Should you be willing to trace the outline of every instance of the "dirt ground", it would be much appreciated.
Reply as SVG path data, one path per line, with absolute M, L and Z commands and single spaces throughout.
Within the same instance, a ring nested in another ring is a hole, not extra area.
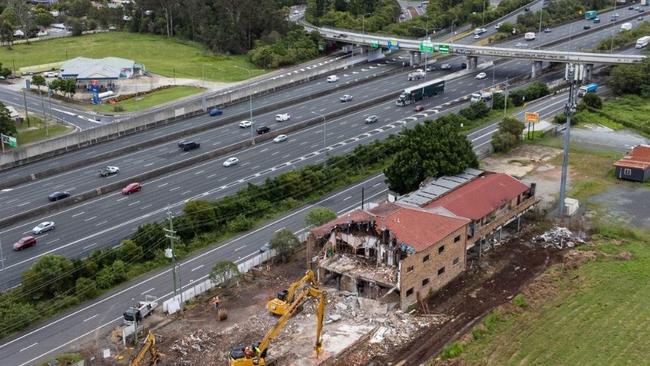
M 526 183 L 536 183 L 536 196 L 541 198 L 540 206 L 543 210 L 549 208 L 556 202 L 559 189 L 559 185 L 561 174 L 561 166 L 552 164 L 553 160 L 563 152 L 559 149 L 543 146 L 531 145 L 525 144 L 513 150 L 513 151 L 506 156 L 500 155 L 493 155 L 488 157 L 481 161 L 481 169 L 509 174 L 520 179 Z M 571 175 L 569 175 L 569 185 L 571 181 Z

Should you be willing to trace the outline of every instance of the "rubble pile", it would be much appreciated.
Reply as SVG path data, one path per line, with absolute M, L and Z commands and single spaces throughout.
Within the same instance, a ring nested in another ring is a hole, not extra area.
M 582 232 L 575 233 L 564 227 L 555 227 L 550 230 L 533 238 L 533 242 L 534 242 L 540 245 L 544 248 L 555 248 L 559 250 L 566 248 L 572 248 L 585 242 L 586 234 Z

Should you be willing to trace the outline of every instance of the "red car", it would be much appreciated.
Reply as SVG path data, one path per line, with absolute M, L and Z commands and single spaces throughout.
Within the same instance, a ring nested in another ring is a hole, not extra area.
M 137 192 L 141 190 L 142 186 L 140 183 L 136 182 L 128 184 L 126 187 L 125 186 L 122 190 L 122 194 L 127 195 Z
M 425 109 L 424 108 L 422 105 L 417 105 L 414 110 L 417 112 L 419 112 Z
M 13 244 L 13 249 L 17 251 L 30 247 L 36 244 L 36 238 L 32 236 L 27 236 L 20 239 L 20 240 Z

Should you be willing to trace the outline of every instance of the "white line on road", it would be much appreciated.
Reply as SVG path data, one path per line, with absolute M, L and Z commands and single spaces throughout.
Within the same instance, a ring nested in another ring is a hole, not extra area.
M 138 201 L 133 202 L 128 204 L 128 206 L 132 206 L 140 203 L 139 199 Z
M 194 173 L 196 175 L 202 174 L 206 171 L 205 170 L 201 170 Z
M 144 210 L 148 208 L 152 207 L 152 204 L 150 204 L 140 207 L 141 210 Z
M 181 195 L 185 195 L 191 193 L 191 190 L 187 190 L 189 191 L 185 191 L 181 193 Z
M 193 272 L 205 266 L 202 264 L 192 269 L 191 272 Z
M 93 220 L 97 218 L 97 216 L 92 216 L 92 217 L 85 219 L 82 221 L 87 222 Z
M 73 215 L 70 217 L 74 217 L 73 218 L 84 214 L 86 212 L 84 211 L 81 212 Z
M 260 153 L 263 153 L 269 150 L 270 149 L 266 148 L 262 150 L 261 149 Z
M 208 175 L 207 178 L 212 178 L 216 176 L 217 175 L 215 172 L 214 174 Z
M 175 187 L 168 190 L 171 192 L 179 189 L 181 188 L 179 187 Z
M 244 245 L 234 250 L 234 252 L 236 252 L 246 247 L 246 245 Z
M 169 182 L 165 182 L 167 183 L 164 183 L 160 185 L 157 186 L 160 188 L 166 186 L 170 183 Z
M 92 247 L 96 245 L 98 243 L 94 242 L 96 243 L 93 243 L 83 247 L 82 249 L 84 249 L 84 250 Z
M 54 239 L 46 243 L 46 244 L 50 244 L 60 240 L 60 238 L 55 238 L 57 239 Z
M 152 163 L 145 164 L 144 167 L 148 167 L 154 164 L 154 162 L 150 162 Z
M 353 197 L 351 196 L 349 196 L 345 198 L 344 197 L 343 201 L 347 201 L 348 200 Z
M 100 226 L 107 223 L 109 221 L 105 220 L 103 221 L 102 221 L 98 223 L 94 226 L 97 226 L 95 227 Z
M 29 202 L 25 202 L 17 205 L 15 206 L 20 207 L 30 204 L 32 202 L 27 201 Z
M 92 316 L 82 321 L 85 322 L 86 322 L 98 316 L 98 314 L 96 314 Z
M 155 290 L 155 288 L 151 288 L 147 290 L 142 292 L 141 295 L 144 295 L 154 290 Z
M 123 196 L 123 197 L 116 200 L 118 202 L 123 201 L 121 200 L 126 200 L 128 197 L 127 196 Z
M 36 342 L 32 344 L 19 350 L 19 352 L 22 352 L 32 347 L 37 345 L 39 343 L 37 342 Z

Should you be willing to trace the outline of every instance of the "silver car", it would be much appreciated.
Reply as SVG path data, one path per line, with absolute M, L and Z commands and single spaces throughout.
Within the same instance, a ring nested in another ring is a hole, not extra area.
M 282 134 L 277 136 L 273 139 L 274 144 L 275 143 L 280 143 L 286 141 L 288 137 L 287 136 L 287 135 Z
M 223 166 L 226 167 L 230 167 L 230 166 L 238 164 L 239 160 L 239 159 L 235 157 L 231 157 L 224 161 Z
M 32 232 L 34 235 L 38 235 L 48 231 L 56 229 L 55 228 L 55 223 L 51 221 L 44 221 L 46 222 L 42 222 L 35 227 L 33 228 Z

